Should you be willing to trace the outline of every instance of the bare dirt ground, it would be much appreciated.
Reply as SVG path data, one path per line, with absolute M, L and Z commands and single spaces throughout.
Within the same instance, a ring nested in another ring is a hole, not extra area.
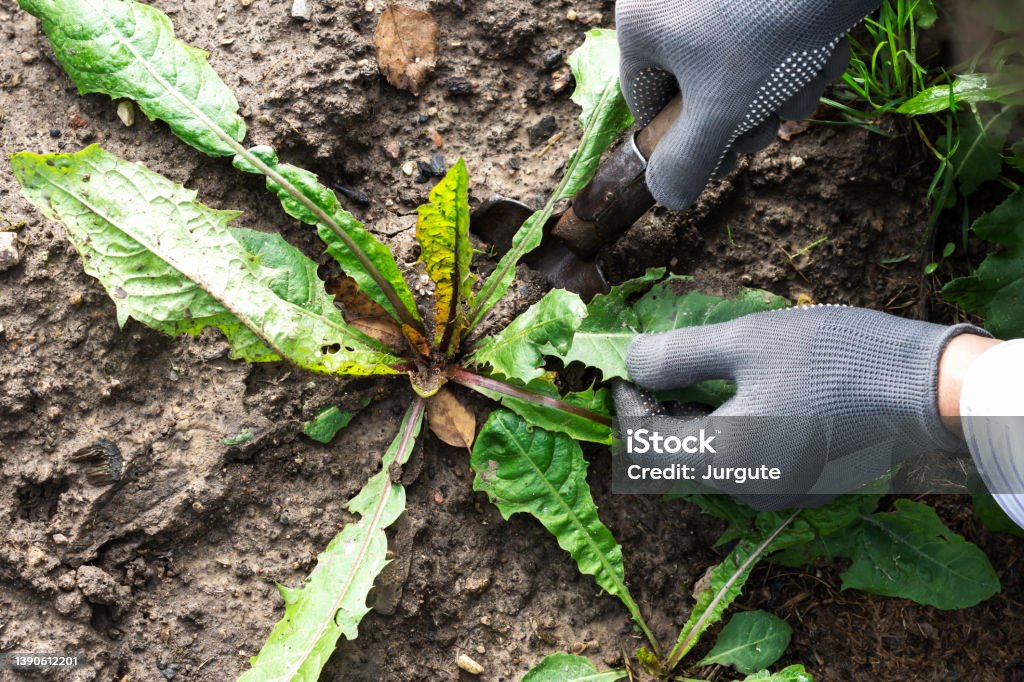
M 320 253 L 312 231 L 287 219 L 255 178 L 233 172 L 226 161 L 206 159 L 142 116 L 126 128 L 105 96 L 80 97 L 48 52 L 35 20 L 9 0 L 0 0 L 0 227 L 16 226 L 23 261 L 0 278 L 0 651 L 83 651 L 89 665 L 49 680 L 229 680 L 242 672 L 283 610 L 273 582 L 299 585 L 320 551 L 347 520 L 341 506 L 375 470 L 409 396 L 402 385 L 325 379 L 282 366 L 251 367 L 229 361 L 216 334 L 170 340 L 131 321 L 120 330 L 101 286 L 86 276 L 60 227 L 44 220 L 21 198 L 5 163 L 12 151 L 73 151 L 93 142 L 195 189 L 212 207 L 244 209 L 239 225 L 278 231 L 313 257 Z M 610 25 L 613 3 L 594 1 L 457 0 L 411 3 L 431 12 L 442 26 L 439 69 L 420 98 L 389 88 L 378 74 L 370 42 L 381 2 L 314 1 L 308 23 L 290 18 L 290 0 L 155 0 L 175 21 L 179 37 L 209 51 L 212 64 L 236 92 L 250 128 L 249 141 L 276 145 L 282 157 L 368 194 L 370 207 L 350 206 L 394 248 L 415 279 L 414 211 L 431 186 L 402 171 L 407 162 L 467 158 L 474 202 L 496 192 L 539 202 L 574 143 L 576 108 L 556 85 L 563 73 L 554 55 L 581 44 L 586 23 Z M 935 301 L 917 258 L 892 267 L 879 262 L 912 251 L 928 219 L 923 197 L 933 167 L 912 138 L 885 139 L 857 129 L 815 125 L 747 161 L 686 214 L 655 211 L 604 257 L 607 271 L 615 282 L 657 265 L 694 275 L 711 291 L 747 284 L 798 299 L 869 306 L 947 322 L 953 311 Z M 466 652 L 486 667 L 482 680 L 513 680 L 552 651 L 583 651 L 601 665 L 617 664 L 639 644 L 619 603 L 602 597 L 540 526 L 522 517 L 505 523 L 483 495 L 473 493 L 467 455 L 428 436 L 420 450 L 421 476 L 409 488 L 409 511 L 391 535 L 396 560 L 356 641 L 343 642 L 324 674 L 324 680 L 459 680 L 455 657 Z M 841 592 L 835 567 L 799 572 L 766 566 L 756 572 L 737 608 L 767 608 L 787 618 L 795 630 L 786 661 L 803 663 L 821 680 L 1023 680 L 1021 540 L 987 534 L 973 518 L 964 499 L 949 497 L 937 505 L 950 525 L 986 550 L 1003 580 L 1003 594 L 965 612 L 945 613 L 897 600 Z M 721 526 L 684 503 L 611 495 L 606 451 L 592 450 L 590 480 L 603 517 L 624 547 L 629 581 L 657 636 L 669 642 L 689 611 L 691 586 L 720 555 L 711 548 Z M 69 454 L 100 436 L 118 444 L 126 462 L 123 478 L 115 486 L 92 486 Z M 354 408 L 368 397 L 375 401 L 328 447 L 303 437 L 300 423 L 330 403 Z M 539 294 L 526 273 L 495 321 L 515 313 Z M 549 114 L 562 137 L 548 149 L 530 144 L 528 129 Z M 221 440 L 249 429 L 256 437 L 239 447 Z M 449 92 L 453 77 L 469 79 L 472 94 Z M 792 255 L 824 237 L 829 239 L 799 258 Z M 692 673 L 730 679 L 723 670 Z

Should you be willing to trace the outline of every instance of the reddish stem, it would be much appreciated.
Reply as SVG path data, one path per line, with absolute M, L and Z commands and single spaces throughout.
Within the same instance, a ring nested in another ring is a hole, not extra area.
M 613 424 L 611 418 L 588 409 L 572 405 L 558 399 L 496 379 L 474 373 L 457 366 L 449 367 L 446 373 L 449 379 L 456 383 L 475 390 L 484 389 L 578 416 L 609 427 Z

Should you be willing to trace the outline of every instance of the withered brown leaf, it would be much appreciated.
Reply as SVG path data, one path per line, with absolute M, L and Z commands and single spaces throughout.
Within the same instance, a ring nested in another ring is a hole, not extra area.
M 401 350 L 404 346 L 404 337 L 401 329 L 381 306 L 360 290 L 354 279 L 346 277 L 328 283 L 328 290 L 342 306 L 344 319 L 350 325 L 370 337 L 378 340 L 394 350 Z
M 418 95 L 435 68 L 437 59 L 439 26 L 429 14 L 403 5 L 392 5 L 381 14 L 374 36 L 374 43 L 379 67 L 389 82 L 395 87 L 407 90 Z
M 455 447 L 471 448 L 475 438 L 476 426 L 476 419 L 472 411 L 455 396 L 448 388 L 444 387 L 427 401 L 426 408 L 429 428 L 442 441 Z

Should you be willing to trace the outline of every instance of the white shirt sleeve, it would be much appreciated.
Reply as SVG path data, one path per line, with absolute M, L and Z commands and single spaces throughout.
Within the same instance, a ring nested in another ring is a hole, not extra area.
M 1015 523 L 1024 528 L 1024 430 L 1021 426 L 1024 419 L 1013 420 L 985 419 L 985 417 L 1024 417 L 1024 338 L 993 346 L 976 359 L 969 369 L 962 386 L 960 402 L 961 419 L 967 443 L 982 479 L 999 505 Z

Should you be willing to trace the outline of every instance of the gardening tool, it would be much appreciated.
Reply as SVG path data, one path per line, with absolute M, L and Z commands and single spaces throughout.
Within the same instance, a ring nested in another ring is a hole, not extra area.
M 601 248 L 614 242 L 656 203 L 647 187 L 645 175 L 647 163 L 656 146 L 680 114 L 682 103 L 681 96 L 676 96 L 647 126 L 634 134 L 602 163 L 592 180 L 577 195 L 564 213 L 553 216 L 545 226 L 541 245 L 522 259 L 525 264 L 544 275 L 553 286 L 574 291 L 587 301 L 597 294 L 607 292 L 609 288 L 595 256 Z M 471 230 L 491 244 L 500 256 L 511 248 L 513 236 L 534 210 L 521 202 L 496 194 L 479 206 L 471 216 Z

